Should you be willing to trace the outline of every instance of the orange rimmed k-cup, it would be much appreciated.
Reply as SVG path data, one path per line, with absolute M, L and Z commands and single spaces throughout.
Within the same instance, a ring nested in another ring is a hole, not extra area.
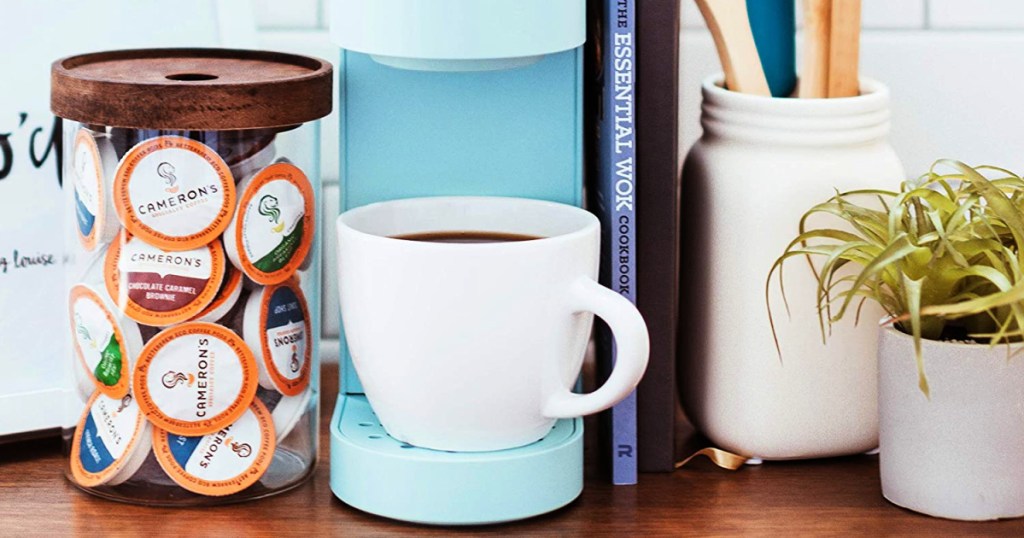
M 288 162 L 279 162 L 266 167 L 239 184 L 240 197 L 239 206 L 225 233 L 224 242 L 228 257 L 235 266 L 254 282 L 261 285 L 281 284 L 295 274 L 306 260 L 314 240 L 315 230 L 315 205 L 313 188 L 306 175 L 296 166 Z
M 296 278 L 283 283 L 258 289 L 249 296 L 246 302 L 241 333 L 256 356 L 259 367 L 260 383 L 262 387 L 275 390 L 287 396 L 297 396 L 308 387 L 310 379 L 312 344 L 311 320 L 306 300 Z
M 120 228 L 110 190 L 118 161 L 114 147 L 107 135 L 82 127 L 76 134 L 70 167 L 74 198 L 77 236 L 83 249 L 89 252 L 96 250 L 98 246 L 108 243 L 116 237 Z
M 269 467 L 276 448 L 276 437 L 271 413 L 261 401 L 255 399 L 237 420 L 217 431 L 203 436 L 188 436 L 173 434 L 158 428 L 153 429 L 153 451 L 161 467 L 173 481 L 188 491 L 208 496 L 226 496 L 242 491 L 259 481 Z
M 223 326 L 204 322 L 190 322 L 161 331 L 148 342 L 139 357 L 133 374 L 133 385 L 140 407 L 151 422 L 159 428 L 178 435 L 193 436 L 213 433 L 237 420 L 254 400 L 258 384 L 258 369 L 254 356 L 241 337 Z
M 209 244 L 221 235 L 227 227 L 234 212 L 236 197 L 235 182 L 229 167 L 222 157 L 210 147 L 200 142 L 179 136 L 159 136 L 139 143 L 128 151 L 119 164 L 113 186 L 115 205 L 120 221 L 129 232 L 152 245 L 168 251 L 187 251 Z
M 117 485 L 129 479 L 142 465 L 150 451 L 151 445 L 150 427 L 130 393 L 118 398 L 111 398 L 97 391 L 89 400 L 72 436 L 71 455 L 71 474 L 76 483 L 84 487 L 93 487 L 101 485 Z
M 219 240 L 189 251 L 165 251 L 125 232 L 119 240 L 113 242 L 108 250 L 104 264 L 104 278 L 107 291 L 129 318 L 149 326 L 164 327 L 189 320 L 201 314 L 217 297 L 225 277 L 226 263 L 223 248 Z
M 244 277 L 241 272 L 236 269 L 230 264 L 225 264 L 225 275 L 221 287 L 210 304 L 191 321 L 221 322 L 232 310 L 238 302 L 242 294 Z

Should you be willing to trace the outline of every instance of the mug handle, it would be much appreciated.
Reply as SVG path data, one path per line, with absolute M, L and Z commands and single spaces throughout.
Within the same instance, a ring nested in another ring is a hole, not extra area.
M 646 369 L 649 357 L 649 337 L 646 325 L 640 313 L 628 299 L 587 277 L 581 277 L 570 288 L 571 306 L 574 313 L 592 312 L 604 320 L 610 328 L 614 336 L 617 353 L 616 362 L 608 380 L 599 388 L 590 394 L 577 394 L 563 387 L 548 399 L 541 411 L 546 418 L 573 418 L 592 414 L 608 409 L 625 398 L 636 388 Z

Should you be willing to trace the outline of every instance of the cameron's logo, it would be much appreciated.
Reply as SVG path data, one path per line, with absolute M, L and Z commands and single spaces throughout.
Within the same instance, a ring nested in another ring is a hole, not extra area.
M 97 349 L 97 345 L 91 336 L 90 332 L 83 322 L 81 314 L 76 312 L 74 316 L 75 318 L 76 332 L 82 341 L 86 342 L 93 349 Z
M 133 398 L 131 394 L 127 394 L 122 398 L 117 410 L 112 414 L 115 416 L 124 411 L 132 402 Z
M 262 215 L 268 217 L 270 222 L 276 225 L 271 229 L 275 233 L 281 233 L 284 228 L 284 224 L 281 220 L 281 213 L 279 207 L 279 200 L 275 197 L 271 195 L 265 195 L 260 199 L 258 211 Z
M 233 452 L 241 458 L 247 458 L 252 455 L 252 450 L 251 446 L 247 443 L 240 443 L 234 442 L 229 438 L 227 441 L 230 445 Z
M 192 374 L 187 374 L 173 371 L 169 371 L 163 375 L 161 379 L 163 386 L 168 389 L 172 389 L 184 383 L 190 388 L 195 382 L 195 376 Z
M 220 192 L 218 185 L 213 184 L 203 187 L 199 187 L 183 192 L 178 192 L 181 186 L 176 184 L 177 178 L 172 174 L 175 184 L 173 185 L 165 178 L 165 183 L 169 186 L 163 190 L 169 193 L 177 193 L 176 195 L 154 202 L 150 202 L 138 205 L 137 210 L 139 215 L 153 214 L 158 216 L 161 214 L 179 206 L 192 203 L 198 204 L 203 199 L 214 195 Z
M 171 194 L 175 194 L 179 191 L 180 187 L 178 184 L 178 179 L 175 174 L 176 168 L 168 162 L 161 162 L 157 168 L 157 174 L 164 179 L 165 183 L 167 186 L 164 190 Z

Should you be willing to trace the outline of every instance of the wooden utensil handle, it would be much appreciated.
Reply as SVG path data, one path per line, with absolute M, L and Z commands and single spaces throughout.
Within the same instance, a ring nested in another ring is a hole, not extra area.
M 859 95 L 859 59 L 861 8 L 861 0 L 832 0 L 829 58 L 828 97 L 850 97 Z
M 714 39 L 726 79 L 726 88 L 733 91 L 766 96 L 771 95 L 750 26 L 746 6 L 746 0 L 695 0 Z
M 804 29 L 805 37 L 803 47 L 803 54 L 798 85 L 798 97 L 803 98 L 828 98 L 829 71 L 830 53 L 829 54 L 832 0 L 804 0 Z

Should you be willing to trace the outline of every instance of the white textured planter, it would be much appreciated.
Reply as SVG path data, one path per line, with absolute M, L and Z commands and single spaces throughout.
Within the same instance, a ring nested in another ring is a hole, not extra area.
M 933 516 L 965 520 L 988 520 L 1024 516 L 1024 354 L 1009 358 L 1007 347 L 922 341 L 925 368 L 931 391 L 930 401 L 919 389 L 912 337 L 890 327 L 880 329 L 879 352 L 880 467 L 883 496 L 896 505 Z
M 776 99 L 725 91 L 709 78 L 703 87 L 702 137 L 687 156 L 683 181 L 683 270 L 678 383 L 684 410 L 697 427 L 721 448 L 765 459 L 791 459 L 849 455 L 868 451 L 877 447 L 877 415 L 876 320 L 883 314 L 877 306 L 866 306 L 856 327 L 853 314 L 834 326 L 826 343 L 822 341 L 816 305 L 816 281 L 806 262 L 795 258 L 785 266 L 785 285 L 792 315 L 787 317 L 776 279 L 770 289 L 783 359 L 777 355 L 765 306 L 765 281 L 772 264 L 797 234 L 802 213 L 835 194 L 835 189 L 894 188 L 906 177 L 889 141 L 889 91 L 879 83 L 863 80 L 861 97 L 833 99 Z

